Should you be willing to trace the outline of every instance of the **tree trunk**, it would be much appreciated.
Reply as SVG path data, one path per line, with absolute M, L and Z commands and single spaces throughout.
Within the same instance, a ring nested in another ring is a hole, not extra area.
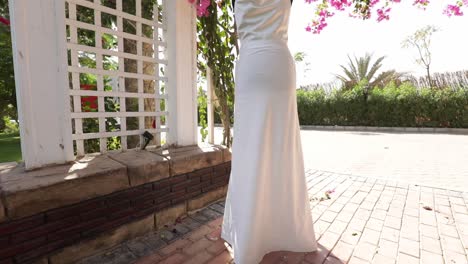
M 429 86 L 432 88 L 434 87 L 430 73 L 430 67 L 428 64 L 426 67 L 428 82 L 429 82 Z

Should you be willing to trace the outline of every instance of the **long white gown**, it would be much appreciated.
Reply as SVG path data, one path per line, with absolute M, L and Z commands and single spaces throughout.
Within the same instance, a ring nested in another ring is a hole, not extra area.
M 289 17 L 291 5 L 290 0 L 236 0 L 234 11 L 241 45 L 240 56 L 236 64 L 235 111 L 234 137 L 232 153 L 232 166 L 221 236 L 234 248 L 234 260 L 236 264 L 255 264 L 260 262 L 266 253 L 273 251 L 313 252 L 317 248 L 307 190 L 302 153 L 296 96 L 295 64 L 287 45 Z

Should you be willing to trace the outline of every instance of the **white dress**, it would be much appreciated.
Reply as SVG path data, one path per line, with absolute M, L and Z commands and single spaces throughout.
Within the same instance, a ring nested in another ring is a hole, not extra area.
M 260 262 L 266 253 L 273 251 L 313 252 L 317 248 L 307 190 L 302 153 L 296 96 L 295 64 L 287 45 L 288 24 L 291 5 L 290 0 L 236 0 L 234 11 L 241 45 L 240 55 L 236 65 L 235 83 L 234 137 L 232 153 L 232 166 L 221 236 L 234 248 L 234 260 L 236 264 L 255 264 Z

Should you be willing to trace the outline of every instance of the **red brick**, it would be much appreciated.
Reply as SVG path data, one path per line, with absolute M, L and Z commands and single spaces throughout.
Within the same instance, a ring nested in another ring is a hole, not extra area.
M 93 210 L 100 208 L 104 208 L 105 207 L 103 198 L 98 198 L 100 199 L 95 199 L 86 201 L 70 206 L 53 210 L 46 213 L 46 218 L 48 222 L 53 221 L 72 216 L 74 216 Z
M 76 225 L 71 226 L 67 228 L 58 230 L 56 232 L 50 233 L 47 236 L 47 237 L 49 241 L 60 240 L 68 237 L 68 236 L 77 234 L 88 229 L 107 222 L 107 220 L 105 217 L 101 217 L 103 218 L 95 219 L 91 221 L 82 222 Z
M 129 201 L 133 198 L 142 194 L 147 193 L 152 191 L 152 186 L 144 185 L 143 187 L 133 188 L 128 189 L 121 191 L 105 196 L 106 203 L 109 205 L 117 204 L 122 202 L 125 201 Z
M 186 247 L 182 249 L 183 252 L 189 256 L 193 256 L 201 251 L 205 250 L 213 244 L 214 243 L 210 241 L 205 238 L 203 238 Z
M 136 197 L 131 201 L 133 206 L 136 207 L 147 204 L 154 204 L 155 196 L 155 192 L 149 192 L 137 197 Z
M 203 182 L 199 184 L 191 186 L 187 188 L 187 192 L 192 192 L 198 190 L 200 190 L 201 192 L 202 189 L 207 187 L 211 185 L 212 184 L 208 181 L 204 182 Z
M 33 228 L 38 226 L 44 224 L 45 220 L 44 214 L 40 214 L 38 215 L 37 215 L 21 219 L 0 224 L 0 236 L 6 235 Z
M 206 174 L 201 176 L 201 181 L 203 182 L 207 181 L 211 181 L 212 175 L 212 173 L 208 174 Z
M 182 195 L 178 197 L 171 200 L 171 204 L 174 205 L 184 202 L 187 200 L 186 195 L 185 193 L 184 195 Z
M 128 207 L 123 207 L 110 212 L 108 216 L 108 217 L 110 220 L 117 219 L 125 218 L 126 217 L 131 216 L 137 211 L 133 207 L 129 205 Z
M 224 251 L 216 257 L 207 263 L 210 264 L 226 264 L 231 262 L 232 258 L 228 251 Z
M 140 259 L 136 262 L 133 264 L 153 264 L 160 263 L 162 258 L 161 256 L 155 253 L 144 257 Z
M 169 178 L 169 180 L 171 184 L 172 185 L 173 185 L 183 182 L 187 180 L 187 174 L 183 174 L 181 175 L 177 175 Z
M 24 241 L 33 239 L 42 236 L 44 236 L 55 231 L 59 229 L 63 229 L 71 226 L 80 222 L 80 217 L 74 216 L 45 224 L 29 230 L 14 234 L 13 233 L 12 239 L 12 243 L 16 244 Z
M 227 251 L 227 249 L 224 243 L 226 243 L 222 240 L 217 240 L 210 246 L 207 249 L 208 252 L 216 256 L 217 255 L 222 253 L 220 252 Z
M 64 247 L 73 243 L 79 239 L 80 237 L 79 235 L 75 235 L 63 240 L 57 241 L 52 242 L 47 244 L 33 249 L 23 254 L 18 254 L 20 255 L 15 256 L 15 258 L 18 263 L 22 263 L 28 260 L 30 260 L 47 254 L 53 251 Z
M 205 251 L 200 251 L 202 252 L 199 252 L 194 256 L 189 259 L 189 260 L 184 262 L 184 264 L 198 264 L 205 263 L 210 260 L 214 258 L 215 257 Z
M 137 219 L 138 218 L 144 217 L 153 213 L 157 211 L 159 207 L 156 205 L 146 205 L 145 207 L 139 208 L 135 208 L 135 211 L 133 215 L 133 218 Z M 170 205 L 169 203 L 168 207 Z
M 188 200 L 197 196 L 201 194 L 202 192 L 202 190 L 200 189 L 198 190 L 197 190 L 189 192 L 185 195 L 185 199 Z
M 46 238 L 45 237 L 41 237 L 33 240 L 28 241 L 24 243 L 9 246 L 9 247 L 0 249 L 0 259 L 11 257 L 28 251 L 34 248 L 38 247 L 42 245 L 46 242 Z
M 224 182 L 218 182 L 220 183 L 213 184 L 208 187 L 204 188 L 202 188 L 202 192 L 204 193 L 209 192 L 216 189 L 220 188 L 226 185 L 226 183 Z
M 97 208 L 84 213 L 80 214 L 80 217 L 82 221 L 89 221 L 98 218 L 103 217 L 107 217 L 107 216 L 109 213 L 109 209 L 106 205 L 106 207 L 102 206 L 104 207 Z
M 188 258 L 185 256 L 179 253 L 176 253 L 170 256 L 158 263 L 159 264 L 180 264 L 187 260 Z
M 188 177 L 190 178 L 193 177 L 198 177 L 213 173 L 213 167 L 209 167 L 207 168 L 206 168 L 194 171 L 195 172 L 190 172 Z
M 206 235 L 212 232 L 213 230 L 213 229 L 206 225 L 204 225 L 200 227 L 192 232 L 188 235 L 188 239 L 195 242 L 196 241 L 201 239 Z
M 171 201 L 171 200 L 185 195 L 186 193 L 185 189 L 180 191 L 176 192 L 171 192 L 163 196 L 161 196 L 157 198 L 156 203 L 163 203 L 167 201 Z
M 155 191 L 159 191 L 167 189 L 171 189 L 168 187 L 170 187 L 172 183 L 170 182 L 169 178 L 166 178 L 166 179 L 158 181 L 153 183 L 153 190 Z
M 4 248 L 8 246 L 9 244 L 10 246 L 10 236 L 2 236 L 4 237 L 0 237 L 0 248 Z
M 186 179 L 185 181 L 175 184 L 171 186 L 171 191 L 173 192 L 177 192 L 181 190 L 185 190 L 187 187 L 195 185 L 199 183 L 199 181 L 192 182 L 192 180 L 190 179 Z
M 125 217 L 113 220 L 108 220 L 104 223 L 88 230 L 83 231 L 82 234 L 87 237 L 96 235 L 106 231 L 111 230 L 128 222 L 131 221 L 132 217 L 131 215 Z
M 192 244 L 192 242 L 186 239 L 179 239 L 167 246 L 160 250 L 159 254 L 160 253 L 164 256 L 170 255 L 172 253 L 176 251 L 181 250 L 185 247 L 191 244 Z
M 220 240 L 221 232 L 221 228 L 217 228 L 210 233 L 206 235 L 207 239 L 211 241 L 215 241 Z

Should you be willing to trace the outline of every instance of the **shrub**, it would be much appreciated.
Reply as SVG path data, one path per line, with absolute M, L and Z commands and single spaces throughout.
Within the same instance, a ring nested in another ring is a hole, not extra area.
M 324 89 L 317 89 L 309 91 L 299 90 L 297 96 L 299 118 L 302 125 L 329 125 L 352 126 L 377 126 L 400 127 L 441 127 L 468 128 L 468 89 L 435 89 L 425 88 L 419 89 L 409 83 L 404 83 L 398 86 L 392 83 L 382 88 L 375 88 L 367 92 L 365 84 L 360 84 L 349 90 L 336 90 L 327 94 Z

